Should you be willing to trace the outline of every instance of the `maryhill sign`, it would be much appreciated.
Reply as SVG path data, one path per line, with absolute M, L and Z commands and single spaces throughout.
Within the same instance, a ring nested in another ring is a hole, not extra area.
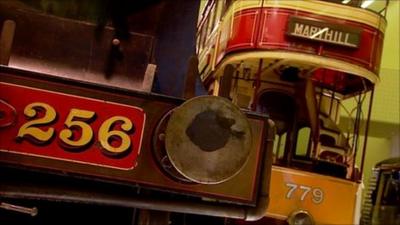
M 352 27 L 329 23 L 329 22 L 318 20 L 301 18 L 299 17 L 290 17 L 288 25 L 287 35 L 306 39 L 316 41 L 322 42 L 349 47 L 358 48 L 360 43 L 360 30 L 356 28 Z

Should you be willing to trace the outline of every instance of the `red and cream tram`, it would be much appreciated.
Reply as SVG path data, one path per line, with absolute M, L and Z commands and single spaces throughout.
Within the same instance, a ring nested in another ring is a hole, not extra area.
M 204 1 L 198 24 L 197 49 L 201 79 L 210 94 L 227 97 L 242 109 L 266 114 L 276 123 L 277 131 L 273 150 L 274 158 L 270 186 L 270 201 L 264 218 L 256 224 L 268 224 L 286 222 L 290 224 L 358 224 L 360 215 L 361 185 L 366 139 L 361 143 L 360 135 L 367 136 L 374 86 L 379 80 L 379 72 L 386 22 L 384 14 L 388 1 L 331 0 L 327 1 L 313 0 L 237 0 L 215 1 Z M 354 100 L 355 104 L 346 109 L 347 102 Z

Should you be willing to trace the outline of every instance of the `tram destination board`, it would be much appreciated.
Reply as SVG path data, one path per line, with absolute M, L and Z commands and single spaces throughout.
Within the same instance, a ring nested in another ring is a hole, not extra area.
M 172 110 L 183 103 L 182 99 L 79 82 L 8 68 L 0 67 L 0 164 L 33 169 L 38 171 L 65 174 L 75 174 L 95 179 L 135 185 L 200 196 L 204 196 L 250 204 L 254 204 L 257 194 L 258 181 L 265 144 L 267 118 L 247 115 L 253 135 L 252 146 L 248 161 L 255 163 L 247 163 L 239 173 L 229 180 L 218 184 L 209 185 L 178 182 L 166 174 L 158 163 L 153 151 L 155 132 L 162 119 Z
M 360 34 L 361 32 L 359 28 L 331 23 L 326 21 L 300 17 L 291 16 L 289 20 L 288 27 L 287 35 L 300 38 L 307 39 L 312 41 L 316 41 L 328 43 L 337 45 L 350 47 L 354 48 L 358 48 L 360 43 Z

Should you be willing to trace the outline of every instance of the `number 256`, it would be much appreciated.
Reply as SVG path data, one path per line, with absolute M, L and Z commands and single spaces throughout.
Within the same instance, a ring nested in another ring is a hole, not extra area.
M 35 143 L 45 143 L 51 140 L 55 134 L 55 130 L 52 126 L 46 130 L 39 129 L 37 126 L 47 125 L 52 123 L 56 120 L 57 116 L 56 110 L 51 106 L 45 103 L 39 102 L 35 102 L 26 106 L 24 110 L 24 115 L 31 119 L 32 119 L 21 126 L 17 135 L 17 139 L 22 139 L 27 137 L 32 138 Z M 61 130 L 59 133 L 59 137 L 62 147 L 73 150 L 87 146 L 92 141 L 94 136 L 92 128 L 88 123 L 95 117 L 95 112 L 86 110 L 72 108 L 64 122 L 66 128 Z M 127 132 L 131 131 L 134 127 L 130 119 L 122 116 L 113 116 L 102 123 L 98 132 L 98 139 L 104 153 L 108 155 L 114 156 L 122 154 L 129 150 L 131 144 L 131 140 Z M 120 138 L 120 145 L 117 147 L 112 146 L 110 142 L 116 137 Z M 75 138 L 73 134 L 73 128 L 78 128 L 81 130 L 81 134 L 79 138 Z M 111 130 L 117 122 L 121 123 L 121 130 Z M 38 116 L 40 110 L 44 110 L 44 116 L 36 119 L 34 118 Z

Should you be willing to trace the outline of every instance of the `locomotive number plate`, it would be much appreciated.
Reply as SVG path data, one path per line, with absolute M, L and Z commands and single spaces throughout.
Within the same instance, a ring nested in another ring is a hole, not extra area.
M 126 170 L 132 169 L 136 166 L 137 158 L 140 152 L 145 122 L 145 114 L 143 110 L 137 107 L 60 93 L 0 82 L 0 151 L 47 158 Z

